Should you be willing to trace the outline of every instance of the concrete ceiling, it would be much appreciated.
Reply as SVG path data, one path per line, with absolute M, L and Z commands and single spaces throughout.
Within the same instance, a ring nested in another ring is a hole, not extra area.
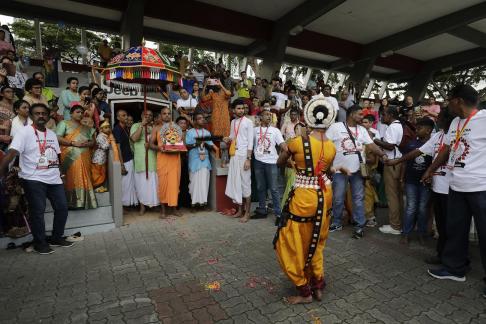
M 282 23 L 282 19 L 291 24 L 302 24 L 305 28 L 302 32 L 290 37 L 285 50 L 286 60 L 294 64 L 305 65 L 347 71 L 357 62 L 378 56 L 372 71 L 385 75 L 400 72 L 411 74 L 417 73 L 430 62 L 448 56 L 447 63 L 451 62 L 450 54 L 459 53 L 485 45 L 480 32 L 486 33 L 486 2 L 479 0 L 369 0 L 265 0 L 190 0 L 170 2 L 161 2 L 157 0 L 145 0 L 144 32 L 147 39 L 164 41 L 243 55 L 259 55 L 258 48 L 264 50 L 275 35 L 274 25 Z M 0 4 L 0 13 L 29 18 L 38 17 L 47 21 L 62 21 L 94 30 L 116 32 L 120 30 L 121 20 L 130 13 L 125 11 L 130 0 L 11 0 Z M 457 65 L 461 64 L 461 55 L 456 55 Z M 459 33 L 450 28 L 464 27 Z M 486 58 L 479 52 L 478 62 Z M 462 14 L 453 15 L 462 9 Z M 440 20 L 436 20 L 447 15 L 451 15 Z M 329 9 L 323 10 L 327 4 Z M 451 24 L 444 23 L 452 20 Z
M 321 61 L 326 62 L 332 62 L 340 58 L 338 57 L 332 56 L 310 51 L 300 49 L 291 47 L 287 47 L 286 50 L 286 54 L 292 55 L 296 56 L 313 60 Z
M 399 72 L 399 70 L 389 68 L 378 66 L 374 65 L 376 66 L 373 66 L 372 71 L 381 73 L 386 74 L 391 74 Z
M 35 6 L 40 6 L 53 9 L 65 11 L 73 13 L 84 14 L 88 14 L 93 17 L 116 21 L 120 21 L 122 15 L 121 11 L 89 4 L 82 3 L 77 1 L 63 0 L 62 1 L 56 0 L 44 0 L 40 1 L 36 0 L 18 0 L 15 2 L 19 2 Z M 0 11 L 2 5 L 0 3 Z
M 340 38 L 362 44 L 366 44 L 396 33 L 417 25 L 433 20 L 437 18 L 485 1 L 481 0 L 394 0 L 378 1 L 348 0 L 330 12 L 306 26 L 306 29 Z
M 212 40 L 226 42 L 231 44 L 244 45 L 244 46 L 248 45 L 254 41 L 253 39 L 245 37 L 219 32 L 201 28 L 177 23 L 159 19 L 148 17 L 144 17 L 144 26 L 162 30 L 170 31 L 189 35 L 199 37 L 207 38 Z
M 469 25 L 471 27 L 475 29 L 484 33 L 486 33 L 486 19 L 482 19 Z
M 198 0 L 196 1 L 232 10 L 238 12 L 248 14 L 257 17 L 274 21 L 281 17 L 305 1 L 306 0 L 284 0 L 286 1 L 278 0 L 208 0 Z
M 460 52 L 464 50 L 475 48 L 478 46 L 471 43 L 451 35 L 447 34 L 442 34 L 437 36 L 404 48 L 397 51 L 397 53 L 425 61 L 438 57 L 454 53 Z

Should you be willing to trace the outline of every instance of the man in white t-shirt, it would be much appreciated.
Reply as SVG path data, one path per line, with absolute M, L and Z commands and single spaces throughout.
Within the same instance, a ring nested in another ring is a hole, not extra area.
M 254 128 L 254 151 L 255 161 L 254 168 L 259 204 L 255 214 L 260 217 L 267 217 L 266 199 L 268 190 L 271 192 L 273 206 L 275 216 L 280 216 L 280 202 L 281 198 L 278 188 L 277 181 L 279 176 L 277 164 L 278 156 L 276 148 L 278 146 L 282 150 L 286 150 L 286 145 L 280 130 L 270 125 L 272 118 L 272 113 L 267 110 L 260 113 L 261 121 L 261 125 Z
M 10 163 L 18 155 L 20 159 L 19 163 L 20 169 L 19 176 L 23 181 L 23 185 L 28 203 L 31 222 L 31 230 L 34 240 L 34 250 L 41 254 L 50 254 L 54 252 L 49 246 L 68 247 L 74 245 L 63 238 L 68 212 L 67 203 L 64 188 L 59 169 L 59 161 L 60 147 L 55 133 L 45 127 L 49 117 L 49 109 L 43 104 L 37 103 L 30 106 L 30 113 L 34 125 L 25 127 L 19 130 L 13 140 L 8 152 L 0 163 L 0 176 L 4 175 Z M 54 210 L 54 217 L 52 235 L 48 245 L 45 233 L 44 215 L 47 197 L 49 199 Z
M 177 100 L 176 106 L 177 108 L 177 112 L 182 116 L 187 116 L 192 122 L 192 116 L 196 107 L 198 103 L 198 100 L 190 95 L 187 91 L 187 90 L 182 87 L 179 89 L 179 93 L 181 98 Z
M 449 108 L 454 115 L 458 116 L 451 123 L 445 145 L 423 177 L 424 180 L 429 180 L 437 169 L 446 162 L 450 172 L 448 202 L 448 209 L 454 214 L 447 218 L 446 231 L 447 237 L 441 259 L 443 267 L 439 269 L 429 269 L 428 273 L 432 276 L 439 279 L 448 279 L 456 281 L 466 281 L 465 274 L 469 266 L 468 257 L 469 235 L 471 220 L 473 216 L 478 233 L 480 253 L 482 261 L 483 269 L 486 273 L 486 135 L 485 129 L 486 121 L 486 110 L 478 110 L 479 93 L 469 85 L 459 85 L 454 88 L 449 95 Z M 483 292 L 483 297 L 486 297 L 486 288 Z
M 339 110 L 339 104 L 336 98 L 331 95 L 331 93 L 332 89 L 331 86 L 326 84 L 323 88 L 322 91 L 323 94 L 325 98 L 332 106 L 337 113 Z M 313 96 L 313 100 L 314 98 L 316 96 Z
M 228 145 L 230 145 L 229 152 L 231 156 L 230 160 L 225 193 L 225 195 L 232 199 L 234 203 L 238 205 L 238 212 L 234 215 L 236 219 L 242 217 L 241 222 L 247 222 L 250 218 L 251 192 L 251 161 L 253 148 L 254 126 L 251 120 L 244 116 L 245 111 L 243 99 L 236 99 L 232 104 L 236 118 L 231 121 L 230 136 L 222 139 Z
M 389 225 L 384 225 L 379 228 L 381 232 L 386 234 L 401 235 L 401 222 L 403 210 L 403 197 L 401 181 L 401 170 L 403 166 L 402 163 L 394 166 L 384 166 L 384 173 L 385 191 L 388 203 L 389 211 Z M 390 106 L 385 112 L 384 121 L 388 126 L 384 136 L 382 140 L 376 139 L 374 141 L 377 145 L 384 149 L 388 159 L 396 159 L 402 156 L 398 148 L 403 136 L 403 128 L 398 118 L 398 108 Z
M 437 255 L 428 257 L 424 261 L 429 264 L 441 264 L 441 260 L 446 240 L 447 206 L 448 202 L 449 180 L 450 172 L 444 163 L 433 174 L 432 179 L 432 202 L 434 210 L 434 214 L 435 222 L 438 234 L 437 247 L 436 246 Z M 415 159 L 424 154 L 431 156 L 435 161 L 441 149 L 447 144 L 447 133 L 453 118 L 448 109 L 444 109 L 439 113 L 437 124 L 441 131 L 436 133 L 424 144 L 420 147 L 406 154 L 399 159 L 387 161 L 387 165 L 395 165 L 399 163 Z
M 336 150 L 336 155 L 333 162 L 333 167 L 337 170 L 341 168 L 347 169 L 351 175 L 348 175 L 338 172 L 334 175 L 333 184 L 333 222 L 330 227 L 330 232 L 342 230 L 342 215 L 346 193 L 346 185 L 349 180 L 352 195 L 353 217 L 356 224 L 353 235 L 354 239 L 363 237 L 363 229 L 366 222 L 364 210 L 364 186 L 363 177 L 361 173 L 361 165 L 366 164 L 366 158 L 364 155 L 364 149 L 366 145 L 375 155 L 386 158 L 386 154 L 375 144 L 374 144 L 367 131 L 364 127 L 359 125 L 363 119 L 362 108 L 358 105 L 354 105 L 347 110 L 347 118 L 345 122 L 339 122 L 330 126 L 325 135 L 334 143 Z

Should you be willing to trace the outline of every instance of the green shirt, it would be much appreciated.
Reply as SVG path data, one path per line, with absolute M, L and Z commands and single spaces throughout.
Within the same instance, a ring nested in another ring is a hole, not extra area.
M 134 142 L 133 141 L 134 162 L 134 166 L 135 172 L 145 172 L 146 169 L 145 164 L 145 156 L 146 152 L 145 147 L 145 129 L 142 129 L 141 135 L 138 141 Z M 151 172 L 156 170 L 156 152 L 150 149 L 148 151 L 148 170 Z M 132 125 L 130 132 L 130 136 L 134 134 L 141 126 L 141 123 L 136 123 Z M 150 142 L 150 135 L 152 127 L 148 126 L 149 140 Z
M 55 94 L 51 88 L 45 87 L 43 88 L 42 89 L 42 94 L 47 100 L 47 102 L 51 101 L 55 96 Z

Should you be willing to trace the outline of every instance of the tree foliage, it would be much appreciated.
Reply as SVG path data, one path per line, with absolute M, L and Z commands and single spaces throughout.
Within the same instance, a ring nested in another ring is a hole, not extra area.
M 81 43 L 81 29 L 73 26 L 65 25 L 61 23 L 56 24 L 43 22 L 41 25 L 41 35 L 43 50 L 44 53 L 49 52 L 59 52 L 62 61 L 73 63 L 81 63 L 82 55 L 78 52 L 77 48 Z M 33 21 L 25 19 L 15 19 L 13 23 L 9 26 L 15 38 L 18 52 L 22 55 L 32 56 L 35 52 L 35 31 Z M 111 43 L 121 43 L 121 39 L 119 36 L 95 32 L 86 31 L 86 37 L 88 50 L 87 57 L 89 64 L 98 59 L 97 50 L 100 42 L 104 39 L 110 39 Z
M 427 89 L 427 93 L 436 97 L 442 97 L 444 100 L 451 89 L 460 84 L 468 84 L 479 90 L 480 94 L 483 98 L 486 96 L 486 88 L 484 83 L 486 79 L 486 65 L 481 66 L 456 72 L 451 72 L 439 75 L 435 77 L 432 83 L 428 85 Z M 483 87 L 482 90 L 478 88 Z

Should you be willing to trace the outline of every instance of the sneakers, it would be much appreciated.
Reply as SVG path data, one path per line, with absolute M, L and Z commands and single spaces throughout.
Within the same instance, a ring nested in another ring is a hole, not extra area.
M 361 228 L 357 229 L 356 229 L 353 231 L 352 238 L 357 239 L 363 238 L 364 234 L 364 230 Z
M 437 279 L 446 279 L 461 282 L 465 282 L 467 277 L 453 274 L 442 268 L 443 269 L 428 269 L 428 274 L 433 277 Z
M 53 247 L 71 247 L 75 244 L 72 242 L 67 241 L 65 238 L 63 238 L 59 240 L 48 240 L 49 245 Z
M 45 245 L 35 245 L 33 248 L 33 250 L 41 255 L 46 255 L 54 253 L 55 251 L 50 248 L 49 245 L 43 244 Z
M 384 225 L 379 228 L 380 232 L 384 233 L 385 234 L 400 235 L 401 233 L 401 231 L 393 229 L 390 225 Z
M 343 230 L 343 226 L 341 225 L 331 224 L 330 229 L 329 227 L 329 232 L 332 232 L 339 231 Z
M 376 219 L 374 216 L 373 218 L 371 218 L 366 222 L 366 226 L 369 227 L 373 227 L 377 226 L 378 222 L 377 224 Z

